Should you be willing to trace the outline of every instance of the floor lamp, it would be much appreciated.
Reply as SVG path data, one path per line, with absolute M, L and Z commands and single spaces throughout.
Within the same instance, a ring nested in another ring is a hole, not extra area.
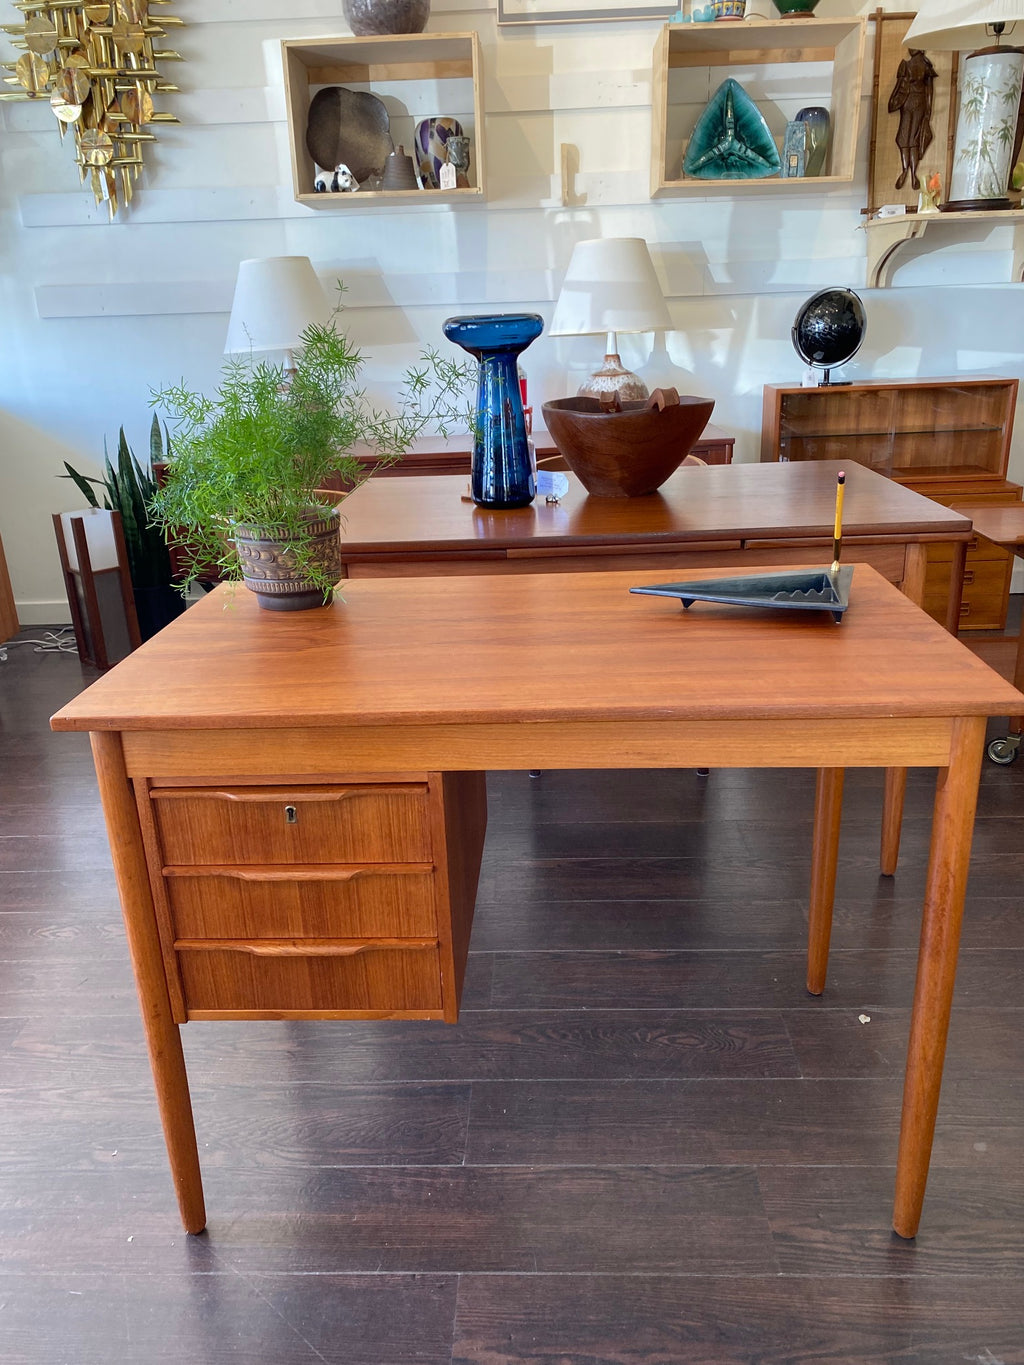
M 1011 44 L 1015 24 L 1019 24 L 1018 39 L 1024 40 L 1024 0 L 980 0 L 972 5 L 960 0 L 930 0 L 918 13 L 905 36 L 904 45 L 911 49 L 961 52 L 973 48 L 960 64 L 960 98 L 948 200 L 940 206 L 943 211 L 970 211 L 1008 209 L 1013 206 L 1006 193 L 1018 150 L 1024 50 Z

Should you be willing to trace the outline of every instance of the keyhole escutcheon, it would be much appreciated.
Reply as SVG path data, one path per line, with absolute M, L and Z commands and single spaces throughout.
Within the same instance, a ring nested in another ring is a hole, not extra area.
M 297 811 L 295 806 L 291 805 L 285 805 L 284 810 L 286 823 L 291 824 L 297 823 Z

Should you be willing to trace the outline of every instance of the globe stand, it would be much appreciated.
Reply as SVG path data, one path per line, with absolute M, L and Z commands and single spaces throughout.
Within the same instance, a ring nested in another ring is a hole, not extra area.
M 471 470 L 471 494 L 474 502 L 485 507 L 514 508 L 529 505 L 536 495 L 536 483 L 518 377 L 517 358 L 541 333 L 544 325 L 541 315 L 521 313 L 449 318 L 443 325 L 444 335 L 479 360 L 477 402 Z

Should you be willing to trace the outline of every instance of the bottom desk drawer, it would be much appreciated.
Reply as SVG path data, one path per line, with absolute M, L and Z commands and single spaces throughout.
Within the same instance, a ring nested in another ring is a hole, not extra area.
M 240 948 L 179 949 L 178 962 L 188 1017 L 242 1013 L 268 1016 L 419 1014 L 440 1012 L 442 1007 L 438 945 L 397 947 L 368 944 L 350 954 L 267 956 Z

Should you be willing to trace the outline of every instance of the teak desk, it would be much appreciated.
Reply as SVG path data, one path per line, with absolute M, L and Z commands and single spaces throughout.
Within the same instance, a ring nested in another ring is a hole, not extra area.
M 654 494 L 633 498 L 591 498 L 572 474 L 567 495 L 556 506 L 540 501 L 516 510 L 482 509 L 463 499 L 467 481 L 454 476 L 367 481 L 343 502 L 342 557 L 347 577 L 558 572 L 656 568 L 667 581 L 720 565 L 744 574 L 754 565 L 819 564 L 831 562 L 837 473 L 845 467 L 844 558 L 869 562 L 916 603 L 923 606 L 929 545 L 948 545 L 944 625 L 955 634 L 959 622 L 964 563 L 972 525 L 967 518 L 858 464 L 825 461 L 682 468 Z M 887 876 L 897 870 L 906 771 L 894 769 L 887 774 L 882 819 L 880 867 Z
M 262 612 L 248 592 L 222 585 L 61 710 L 51 721 L 55 730 L 89 730 L 175 1185 L 185 1228 L 196 1233 L 206 1225 L 203 1193 L 179 1024 L 197 1018 L 457 1017 L 486 817 L 482 775 L 486 769 L 574 768 L 932 766 L 939 768 L 898 1154 L 894 1228 L 908 1238 L 918 1228 L 933 1136 L 952 994 L 986 717 L 1024 711 L 1023 697 L 869 567 L 856 565 L 849 608 L 840 626 L 829 615 L 696 605 L 686 614 L 671 600 L 630 595 L 628 588 L 661 575 L 626 573 L 367 580 L 348 584 L 344 605 L 291 615 Z M 825 982 L 839 809 L 818 805 L 812 858 L 809 975 Z

